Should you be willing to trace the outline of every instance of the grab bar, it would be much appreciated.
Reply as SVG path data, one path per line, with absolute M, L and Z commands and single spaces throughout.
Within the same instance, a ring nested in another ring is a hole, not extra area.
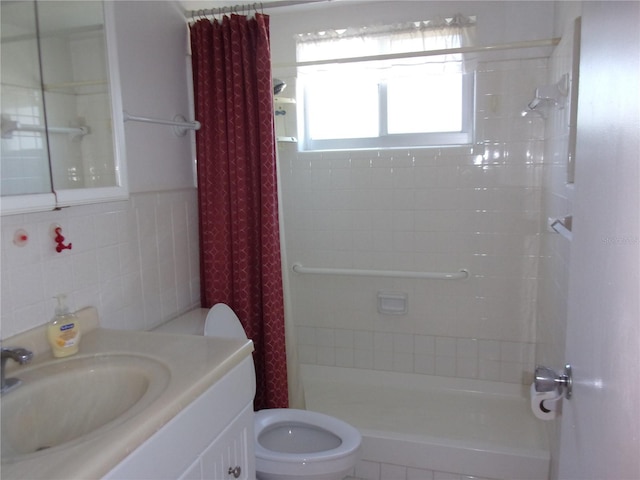
M 337 275 L 360 276 L 392 277 L 399 278 L 427 279 L 446 280 L 462 280 L 470 277 L 470 272 L 466 269 L 462 269 L 458 272 L 452 273 L 428 272 L 398 271 L 376 270 L 326 268 L 305 267 L 299 263 L 293 263 L 292 268 L 293 272 L 300 274 L 320 274 Z
M 123 121 L 135 121 L 139 122 L 150 123 L 173 126 L 175 134 L 179 136 L 184 136 L 188 130 L 199 130 L 201 126 L 200 122 L 197 121 L 189 122 L 181 115 L 177 115 L 171 120 L 158 119 L 140 116 L 132 115 L 125 111 L 123 111 Z

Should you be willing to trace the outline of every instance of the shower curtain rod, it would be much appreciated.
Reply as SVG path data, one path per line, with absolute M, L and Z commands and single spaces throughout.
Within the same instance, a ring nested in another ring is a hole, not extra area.
M 261 11 L 265 9 L 278 8 L 311 4 L 331 2 L 335 0 L 276 0 L 268 3 L 258 2 L 248 4 L 228 5 L 216 8 L 201 9 L 195 10 L 185 10 L 185 16 L 189 22 L 205 17 L 253 10 L 256 11 Z
M 367 61 L 388 60 L 452 54 L 478 53 L 505 50 L 554 46 L 558 45 L 561 39 L 558 36 L 553 38 L 537 40 L 525 41 L 483 46 L 475 46 L 423 51 L 417 52 L 398 53 L 356 57 L 352 57 L 291 63 L 292 64 L 277 64 L 273 66 L 274 68 L 301 67 L 328 64 L 336 64 L 353 63 Z

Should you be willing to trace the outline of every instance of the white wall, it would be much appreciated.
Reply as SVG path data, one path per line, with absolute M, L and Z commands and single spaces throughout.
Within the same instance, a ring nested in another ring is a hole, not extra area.
M 540 238 L 540 191 L 542 175 L 544 123 L 538 118 L 520 116 L 537 86 L 546 83 L 548 51 L 532 50 L 506 53 L 509 60 L 479 58 L 477 81 L 478 108 L 477 123 L 479 149 L 464 148 L 300 153 L 291 144 L 279 144 L 288 261 L 319 267 L 437 271 L 471 270 L 472 278 L 465 282 L 291 276 L 291 294 L 301 362 L 481 379 L 518 383 L 530 381 L 534 358 L 538 255 Z M 290 68 L 279 68 L 294 61 L 293 34 L 345 24 L 407 21 L 460 12 L 478 17 L 478 43 L 482 45 L 553 37 L 553 4 L 546 2 L 371 2 L 365 5 L 339 5 L 307 13 L 272 14 L 271 27 L 275 76 L 292 81 Z M 376 294 L 379 289 L 409 294 L 409 313 L 404 316 L 383 316 L 376 311 Z
M 68 293 L 71 308 L 96 305 L 106 328 L 147 329 L 199 304 L 199 286 L 196 190 L 193 185 L 193 166 L 190 137 L 175 137 L 170 127 L 127 122 L 125 128 L 131 198 L 127 201 L 68 208 L 61 211 L 2 217 L 1 270 L 1 339 L 49 321 L 53 313 L 53 294 Z M 121 2 L 114 3 L 124 109 L 133 114 L 170 119 L 177 113 L 188 116 L 190 107 L 186 71 L 186 28 L 181 12 L 173 2 Z M 49 231 L 51 223 L 61 224 L 66 241 L 73 243 L 73 249 L 57 253 Z M 31 238 L 25 247 L 14 246 L 12 239 L 17 228 L 24 228 Z
M 181 6 L 169 1 L 133 1 L 115 1 L 118 42 L 118 48 L 122 87 L 123 107 L 130 114 L 155 118 L 172 119 L 177 114 L 190 118 L 191 103 L 189 97 L 191 79 L 187 77 L 186 68 L 190 58 L 186 56 L 188 37 Z M 193 156 L 190 150 L 192 135 L 176 138 L 171 128 L 135 122 L 128 122 L 124 125 L 127 136 L 127 156 L 136 160 L 129 163 L 129 180 L 131 192 L 144 192 L 194 187 Z

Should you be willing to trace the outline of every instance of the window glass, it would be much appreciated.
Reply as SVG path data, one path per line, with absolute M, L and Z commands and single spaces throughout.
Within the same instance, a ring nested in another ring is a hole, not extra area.
M 388 134 L 394 134 L 411 133 L 456 132 L 462 131 L 462 74 L 431 74 L 401 77 L 390 79 L 387 84 L 387 96 Z
M 354 77 L 326 73 L 316 76 L 306 85 L 305 94 L 306 100 L 304 104 L 306 111 L 308 138 L 317 140 L 324 139 L 362 138 L 377 137 L 379 133 L 379 119 L 378 82 L 362 77 Z

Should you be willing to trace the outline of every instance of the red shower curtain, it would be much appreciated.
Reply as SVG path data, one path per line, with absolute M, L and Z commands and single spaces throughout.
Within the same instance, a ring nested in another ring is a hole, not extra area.
M 275 144 L 268 16 L 257 13 L 253 19 L 238 15 L 225 16 L 221 21 L 200 20 L 190 27 L 196 117 L 202 125 L 196 135 L 199 209 L 201 280 L 201 302 L 203 307 L 209 307 L 218 302 L 225 302 L 237 313 L 248 336 L 255 344 L 254 360 L 256 368 L 257 391 L 254 405 L 256 409 L 288 407 L 283 297 L 280 255 Z

